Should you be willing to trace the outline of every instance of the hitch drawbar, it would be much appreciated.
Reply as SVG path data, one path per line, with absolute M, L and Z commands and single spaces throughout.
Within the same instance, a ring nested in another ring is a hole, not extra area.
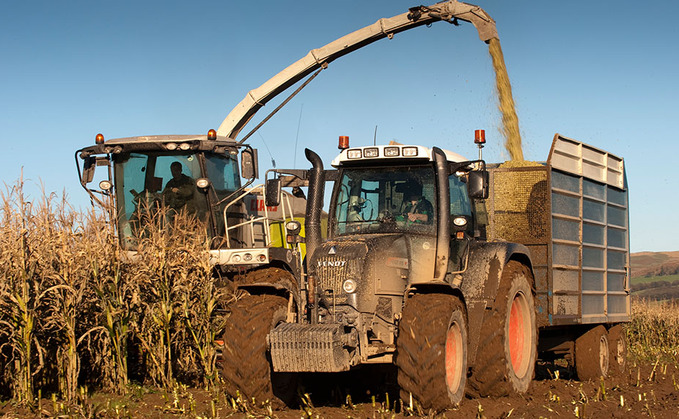
M 350 357 L 348 349 L 351 345 L 352 335 L 344 333 L 342 325 L 314 325 L 290 323 L 283 323 L 276 327 L 267 337 L 274 371 L 279 372 L 338 372 L 350 370 Z

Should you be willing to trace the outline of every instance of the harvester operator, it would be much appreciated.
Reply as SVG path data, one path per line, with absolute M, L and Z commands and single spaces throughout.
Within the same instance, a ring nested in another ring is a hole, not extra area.
M 194 183 L 192 178 L 182 173 L 182 164 L 175 160 L 170 167 L 172 178 L 167 183 L 163 191 L 165 202 L 168 207 L 177 211 L 185 207 L 189 212 L 193 212 L 193 205 Z

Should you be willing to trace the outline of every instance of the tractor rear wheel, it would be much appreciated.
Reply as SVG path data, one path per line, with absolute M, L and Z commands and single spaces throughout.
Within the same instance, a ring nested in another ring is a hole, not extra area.
M 293 404 L 296 396 L 296 375 L 288 373 L 276 373 L 271 370 L 270 356 L 267 350 L 266 336 L 277 325 L 285 321 L 288 302 L 286 298 L 274 295 L 247 295 L 230 306 L 231 313 L 226 321 L 222 338 L 224 343 L 221 362 L 221 373 L 224 380 L 227 395 L 234 398 L 240 397 L 244 400 L 254 399 L 259 404 L 269 400 L 275 408 Z
M 593 380 L 597 380 L 601 377 L 606 378 L 608 375 L 610 350 L 609 347 L 608 333 L 603 325 L 599 325 L 589 330 L 575 340 L 575 365 L 578 378 L 582 381 Z
M 515 261 L 510 261 L 504 268 L 496 298 L 491 311 L 487 312 L 482 328 L 475 364 L 470 377 L 467 392 L 473 397 L 503 396 L 515 393 L 526 393 L 533 377 L 537 353 L 537 331 L 534 301 L 532 290 L 532 276 L 527 266 Z
M 399 335 L 397 340 L 396 363 L 398 370 L 398 382 L 401 389 L 401 398 L 406 405 L 416 401 L 424 410 L 440 411 L 458 404 L 463 400 L 467 373 L 467 326 L 465 309 L 461 301 L 454 296 L 439 294 L 420 294 L 407 299 L 399 326 Z

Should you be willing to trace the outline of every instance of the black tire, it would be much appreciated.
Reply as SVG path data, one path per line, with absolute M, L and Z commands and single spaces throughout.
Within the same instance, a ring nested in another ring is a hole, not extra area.
M 589 330 L 576 339 L 575 346 L 575 366 L 578 377 L 580 381 L 597 380 L 601 377 L 605 378 L 608 376 L 610 352 L 609 346 L 608 335 L 606 329 L 602 324 Z
M 482 327 L 475 363 L 468 381 L 467 392 L 472 397 L 504 396 L 517 393 L 526 393 L 534 375 L 537 352 L 537 330 L 534 300 L 532 289 L 532 274 L 526 266 L 515 261 L 510 261 L 504 268 L 498 292 L 492 309 L 486 313 Z
M 610 328 L 608 332 L 608 337 L 610 353 L 609 360 L 609 376 L 615 376 L 625 374 L 627 367 L 627 343 L 626 334 L 622 324 L 617 324 Z
M 457 405 L 463 400 L 467 371 L 467 326 L 465 309 L 460 300 L 454 296 L 437 294 L 414 295 L 406 302 L 399 325 L 399 334 L 397 340 L 396 361 L 401 400 L 408 406 L 411 401 L 419 403 L 424 410 L 440 411 Z
M 221 364 L 221 371 L 227 395 L 235 398 L 239 395 L 248 401 L 254 399 L 258 405 L 269 400 L 274 408 L 294 405 L 297 392 L 296 374 L 272 372 L 269 354 L 267 350 L 266 336 L 276 325 L 285 321 L 288 301 L 283 297 L 272 295 L 247 295 L 230 306 L 231 315 L 226 320 L 222 339 L 224 343 Z

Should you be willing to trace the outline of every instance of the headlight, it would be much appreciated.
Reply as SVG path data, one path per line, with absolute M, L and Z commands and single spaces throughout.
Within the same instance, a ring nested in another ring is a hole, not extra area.
M 102 180 L 99 184 L 100 189 L 104 191 L 108 191 L 112 189 L 112 184 L 110 181 L 106 180 Z
M 375 158 L 379 156 L 379 152 L 378 148 L 367 148 L 363 150 L 364 157 L 371 158 Z
M 233 255 L 232 257 L 232 261 L 235 263 L 237 263 L 241 261 L 241 256 L 239 255 Z
M 399 148 L 397 147 L 388 147 L 384 148 L 384 153 L 385 157 L 395 157 L 399 156 Z
M 291 220 L 286 223 L 285 226 L 286 231 L 291 235 L 296 235 L 300 232 L 301 228 L 301 224 L 299 221 L 295 220 Z
M 167 143 L 166 145 L 166 149 L 172 151 L 176 150 L 177 148 L 177 144 L 175 143 Z
M 360 159 L 362 156 L 362 151 L 359 149 L 352 149 L 347 151 L 347 157 L 350 159 Z
M 455 217 L 453 221 L 454 225 L 455 225 L 459 227 L 465 226 L 467 223 L 467 219 L 464 217 Z
M 405 147 L 402 149 L 403 155 L 403 156 L 408 157 L 414 157 L 418 156 L 418 149 L 415 147 Z
M 196 180 L 196 186 L 201 189 L 204 189 L 208 187 L 209 185 L 209 180 L 205 178 L 200 178 Z
M 350 294 L 356 291 L 357 285 L 356 281 L 352 280 L 353 279 L 349 279 L 343 282 L 343 289 L 345 293 Z

